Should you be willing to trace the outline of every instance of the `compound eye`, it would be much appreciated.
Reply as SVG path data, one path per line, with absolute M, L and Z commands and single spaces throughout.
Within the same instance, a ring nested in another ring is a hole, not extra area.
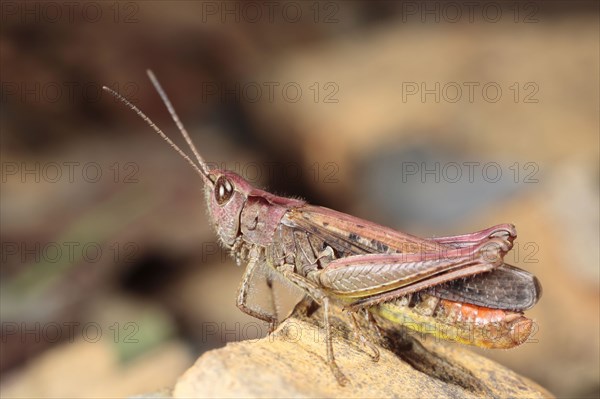
M 223 205 L 229 201 L 232 196 L 234 189 L 232 184 L 229 179 L 224 176 L 218 178 L 215 184 L 215 199 L 219 205 Z

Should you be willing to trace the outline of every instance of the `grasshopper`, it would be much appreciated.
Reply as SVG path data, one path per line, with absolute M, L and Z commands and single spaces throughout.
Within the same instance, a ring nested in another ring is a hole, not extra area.
M 143 112 L 122 96 L 107 87 L 103 88 L 132 109 L 192 166 L 204 182 L 205 199 L 211 222 L 222 246 L 230 250 L 238 265 L 247 264 L 235 303 L 243 312 L 269 323 L 271 333 L 278 323 L 277 316 L 248 302 L 251 279 L 256 273 L 265 268 L 275 271 L 323 307 L 327 361 L 338 382 L 343 386 L 348 381 L 335 362 L 329 316 L 332 302 L 341 303 L 352 317 L 356 329 L 360 328 L 354 316 L 361 312 L 377 330 L 375 315 L 420 332 L 426 332 L 447 340 L 488 348 L 510 348 L 525 342 L 531 334 L 533 321 L 523 316 L 523 311 L 532 307 L 541 296 L 541 286 L 536 277 L 525 271 L 504 263 L 503 258 L 512 247 L 517 234 L 513 224 L 502 224 L 473 233 L 449 237 L 421 238 L 323 207 L 311 205 L 302 200 L 278 196 L 254 187 L 238 174 L 226 170 L 210 169 L 197 150 L 162 87 L 152 72 L 146 72 L 195 157 L 197 164 L 153 123 Z M 361 333 L 356 331 L 362 342 L 373 349 L 372 360 L 377 361 L 379 353 L 375 346 L 368 344 Z M 449 327 L 456 329 L 452 335 L 441 330 Z

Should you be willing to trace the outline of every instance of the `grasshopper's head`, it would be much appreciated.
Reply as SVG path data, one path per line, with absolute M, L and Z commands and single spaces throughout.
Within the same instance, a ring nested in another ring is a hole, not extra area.
M 205 197 L 211 222 L 215 229 L 219 238 L 224 246 L 229 247 L 233 246 L 235 240 L 240 233 L 240 227 L 241 213 L 248 197 L 254 189 L 247 181 L 237 174 L 233 172 L 220 170 L 209 170 L 207 178 L 205 181 Z
M 237 237 L 241 235 L 243 230 L 240 225 L 244 208 L 249 198 L 258 199 L 279 209 L 303 205 L 303 200 L 281 197 L 254 187 L 242 177 L 234 172 L 214 169 L 208 171 L 205 181 L 205 197 L 211 221 L 223 245 L 231 249 Z M 275 217 L 277 211 L 269 216 Z

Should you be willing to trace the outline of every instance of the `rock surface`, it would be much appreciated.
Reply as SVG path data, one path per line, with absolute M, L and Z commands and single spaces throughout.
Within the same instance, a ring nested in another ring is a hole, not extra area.
M 315 322 L 319 317 L 309 319 L 300 315 L 286 319 L 272 335 L 259 340 L 230 343 L 225 347 L 205 353 L 181 376 L 173 390 L 173 398 L 192 397 L 401 397 L 422 398 L 445 397 L 475 398 L 488 397 L 507 398 L 548 398 L 552 396 L 548 391 L 529 380 L 494 362 L 456 345 L 447 345 L 426 340 L 422 343 L 407 335 L 393 334 L 386 337 L 384 341 L 388 349 L 380 348 L 380 360 L 375 362 L 370 358 L 368 348 L 356 344 L 342 329 L 334 334 L 334 351 L 338 365 L 350 382 L 345 387 L 338 384 L 327 364 L 323 330 Z

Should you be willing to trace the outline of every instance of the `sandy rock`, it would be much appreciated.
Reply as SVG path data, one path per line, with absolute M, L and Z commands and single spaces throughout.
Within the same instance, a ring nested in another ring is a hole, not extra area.
M 271 336 L 259 340 L 230 343 L 226 347 L 205 353 L 196 362 L 178 381 L 173 391 L 173 398 L 194 397 L 405 397 L 418 398 L 449 397 L 472 398 L 490 397 L 505 398 L 547 398 L 552 396 L 548 391 L 527 379 L 496 363 L 456 345 L 447 345 L 426 340 L 422 343 L 409 336 L 394 333 L 386 337 L 385 344 L 389 349 L 380 348 L 380 361 L 374 362 L 369 355 L 369 350 L 355 343 L 343 329 L 334 334 L 334 351 L 338 365 L 350 382 L 345 386 L 339 385 L 327 365 L 323 330 L 317 325 L 319 318 L 295 317 L 285 320 Z

